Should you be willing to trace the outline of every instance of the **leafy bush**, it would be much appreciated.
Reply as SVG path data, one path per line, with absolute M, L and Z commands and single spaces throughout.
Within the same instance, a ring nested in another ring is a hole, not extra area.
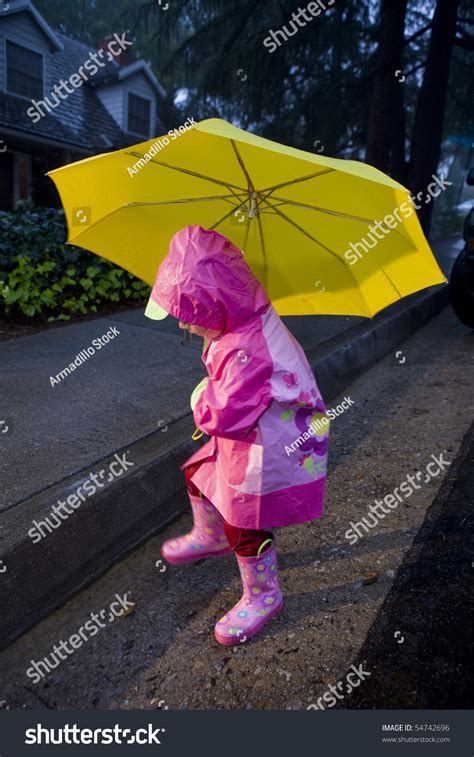
M 68 320 L 75 314 L 95 313 L 104 303 L 142 302 L 149 296 L 150 288 L 131 274 L 107 261 L 80 248 L 65 244 L 67 229 L 63 211 L 51 208 L 34 209 L 21 207 L 10 213 L 0 213 L 0 314 L 45 318 L 49 321 Z

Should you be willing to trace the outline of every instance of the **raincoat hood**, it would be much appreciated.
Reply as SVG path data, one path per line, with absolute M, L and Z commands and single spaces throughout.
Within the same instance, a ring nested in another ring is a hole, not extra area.
M 150 298 L 176 318 L 189 324 L 220 331 L 229 331 L 265 311 L 270 302 L 263 288 L 245 262 L 242 251 L 220 233 L 193 224 L 182 229 L 173 236 L 167 256 L 160 265 Z

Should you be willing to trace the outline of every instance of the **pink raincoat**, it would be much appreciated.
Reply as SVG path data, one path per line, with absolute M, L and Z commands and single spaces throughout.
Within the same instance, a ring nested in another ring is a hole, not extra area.
M 178 232 L 171 241 L 169 253 L 159 269 L 151 297 L 170 314 L 183 322 L 223 332 L 220 336 L 211 340 L 201 356 L 210 377 L 193 410 L 197 427 L 212 438 L 181 467 L 203 461 L 191 480 L 216 507 L 228 523 L 241 528 L 262 529 L 307 521 L 320 517 L 323 511 L 328 441 L 328 426 L 325 407 L 302 348 L 282 322 L 262 287 L 246 263 L 242 252 L 221 234 L 191 225 Z

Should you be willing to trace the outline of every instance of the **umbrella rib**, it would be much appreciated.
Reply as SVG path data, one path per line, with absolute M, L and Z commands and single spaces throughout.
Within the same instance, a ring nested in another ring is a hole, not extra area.
M 256 191 L 251 178 L 248 172 L 242 157 L 236 145 L 235 141 L 231 139 L 230 141 L 238 161 L 247 180 L 248 186 L 248 191 L 256 192 Z
M 278 200 L 281 205 L 289 205 L 295 207 L 299 207 L 312 210 L 342 218 L 369 223 L 376 223 L 373 219 L 366 218 L 330 210 L 319 206 L 314 206 L 307 204 L 293 201 L 277 196 L 273 196 L 272 200 Z M 275 208 L 275 205 L 271 206 Z
M 279 215 L 296 228 L 302 233 L 314 242 L 320 246 L 333 256 L 337 261 L 346 267 L 346 264 L 339 258 L 337 254 L 332 251 L 321 242 L 316 239 L 298 224 L 286 215 L 276 208 L 271 205 L 267 200 L 265 200 L 266 204 L 271 208 Z
M 257 194 L 255 187 L 249 173 L 248 172 L 243 159 L 234 140 L 230 139 L 231 143 L 238 161 L 247 180 L 248 184 L 249 196 L 251 191 L 255 197 Z M 264 263 L 264 270 L 267 271 L 267 265 L 266 250 L 261 221 L 257 211 L 257 220 Z M 247 241 L 253 215 L 248 214 L 249 221 L 246 231 L 246 237 L 244 243 L 245 245 Z M 257 207 L 258 209 L 259 202 L 257 202 Z
M 264 264 L 263 265 L 265 272 L 265 283 L 266 285 L 268 266 L 265 242 L 264 238 L 262 225 L 259 213 L 257 217 L 259 232 Z
M 222 217 L 211 226 L 209 230 L 213 230 L 227 219 L 231 215 L 235 215 L 236 211 L 233 210 Z M 248 214 L 247 216 L 246 231 L 243 245 L 242 249 L 245 250 L 247 244 L 250 226 L 252 219 Z M 244 204 L 242 202 L 241 206 Z
M 394 283 L 385 270 L 384 267 L 380 267 L 382 268 L 380 269 L 388 280 L 390 284 L 395 290 L 400 299 L 403 297 Z
M 232 192 L 232 188 L 240 190 L 240 192 L 245 192 L 244 188 L 238 185 L 233 184 L 190 170 L 168 164 L 162 161 L 158 161 L 152 158 L 149 162 L 180 172 L 224 186 L 230 191 Z M 143 156 L 138 153 L 130 152 L 125 153 L 125 154 L 143 158 Z
M 236 145 L 234 140 L 231 139 L 230 141 L 238 162 L 243 172 L 248 184 L 248 196 L 251 192 L 257 194 L 251 178 L 248 172 L 242 157 Z M 245 250 L 248 239 L 252 217 L 248 212 L 247 217 L 246 230 L 243 248 Z M 237 211 L 233 210 L 222 217 L 211 227 L 213 229 L 227 219 L 231 214 L 235 215 Z M 260 219 L 258 219 L 262 248 L 264 255 L 265 265 L 266 267 L 266 259 L 265 248 L 263 240 L 263 236 Z M 244 206 L 246 201 L 249 198 L 245 197 L 244 201 L 240 202 L 238 209 Z
M 259 195 L 256 191 L 255 187 L 249 173 L 248 172 L 243 159 L 234 140 L 230 140 L 238 161 L 247 179 L 249 195 L 249 204 L 252 204 L 250 197 L 251 192 L 254 198 L 259 197 L 256 205 L 257 211 L 261 201 Z M 261 223 L 257 212 L 257 217 L 260 235 L 260 236 L 265 268 L 267 264 L 266 257 L 266 252 Z M 249 218 L 251 221 L 254 216 L 249 214 Z M 248 235 L 248 228 L 247 230 L 247 237 Z
M 181 198 L 173 200 L 143 202 L 131 202 L 120 207 L 156 205 L 164 205 L 186 203 L 216 200 L 223 200 L 232 204 L 233 208 L 239 207 L 244 204 L 245 201 L 237 205 L 232 202 L 232 196 L 226 195 L 215 196 L 192 198 Z
M 250 229 L 251 223 L 253 219 L 254 218 L 249 216 L 251 215 L 247 215 L 247 221 L 246 225 L 245 236 L 242 249 L 245 253 L 247 245 Z
M 242 249 L 244 252 L 246 247 L 248 239 L 249 232 L 252 219 L 250 216 L 247 216 L 246 230 L 245 237 Z M 209 228 L 212 230 L 214 229 L 231 215 L 231 213 L 228 213 Z M 232 214 L 235 215 L 235 211 L 233 211 Z
M 289 181 L 275 185 L 264 188 L 260 190 L 261 193 L 270 191 L 269 194 L 271 194 L 274 190 L 282 188 L 286 186 L 290 186 L 294 184 L 309 180 L 313 178 L 337 171 L 333 168 L 328 168 L 321 171 Z
M 74 237 L 74 241 L 68 242 L 68 244 L 75 244 L 77 239 L 83 235 L 81 234 L 90 230 L 101 222 L 118 212 L 126 208 L 131 207 L 150 206 L 161 205 L 180 204 L 213 200 L 217 200 L 221 199 L 232 205 L 232 209 L 227 215 L 235 214 L 235 208 L 241 207 L 245 202 L 245 200 L 238 205 L 232 202 L 232 195 L 230 196 L 223 195 L 223 196 L 191 198 L 184 198 L 175 200 L 146 202 L 131 202 L 117 207 L 105 215 L 96 222 L 85 229 Z M 239 199 L 237 195 L 235 199 Z
M 386 229 L 388 228 L 384 223 L 375 221 L 375 220 L 351 215 L 334 211 L 328 209 L 297 202 L 290 201 L 280 197 L 274 196 L 271 200 L 279 200 L 279 203 L 272 204 L 271 208 L 280 205 L 286 205 L 308 209 L 348 220 L 352 220 L 364 223 L 379 224 Z M 410 242 L 402 232 L 397 228 L 389 229 L 389 231 L 395 231 L 406 241 Z
M 228 218 L 231 215 L 236 215 L 237 211 L 238 210 L 245 205 L 246 199 L 247 201 L 247 196 L 245 196 L 245 199 L 238 204 L 240 205 L 237 205 L 233 206 L 233 210 L 226 214 L 217 221 L 214 223 L 212 227 L 210 227 L 211 230 L 215 228 Z
M 357 286 L 358 291 L 360 291 L 359 283 L 356 278 L 350 267 L 332 251 L 321 242 L 313 237 L 294 221 L 277 209 L 275 209 L 276 213 L 292 225 L 296 227 L 297 229 L 311 240 L 324 249 L 329 253 L 348 270 L 354 281 Z M 372 317 L 365 300 L 361 292 L 361 297 L 369 317 Z M 264 201 L 271 207 L 272 207 L 268 200 Z

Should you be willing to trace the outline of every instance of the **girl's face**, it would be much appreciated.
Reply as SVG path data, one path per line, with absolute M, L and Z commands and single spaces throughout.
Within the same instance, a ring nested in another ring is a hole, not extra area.
M 195 334 L 199 336 L 204 338 L 209 341 L 219 336 L 223 332 L 188 324 L 181 321 L 179 321 L 179 327 L 183 330 L 185 330 L 192 334 Z

